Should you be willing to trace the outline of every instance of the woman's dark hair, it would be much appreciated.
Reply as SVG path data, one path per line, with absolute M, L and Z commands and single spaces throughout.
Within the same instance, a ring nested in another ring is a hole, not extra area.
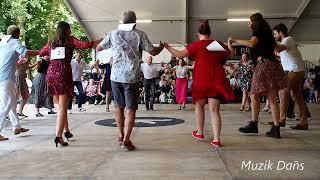
M 286 36 L 288 36 L 288 28 L 286 27 L 287 26 L 281 23 L 279 24 L 276 26 L 275 26 L 273 30 L 278 31 L 276 32 L 281 32 Z
M 203 35 L 207 35 L 209 36 L 211 35 L 211 31 L 208 20 L 201 20 L 200 23 L 198 30 L 198 34 L 199 33 Z
M 178 62 L 178 66 L 179 65 L 179 61 L 182 60 L 182 66 L 185 66 L 186 64 L 185 60 L 182 58 L 180 58 Z
M 272 31 L 270 26 L 263 17 L 261 13 L 256 13 L 250 16 L 250 20 L 252 21 L 252 27 L 251 25 L 252 31 L 252 33 L 255 34 L 261 34 L 259 33 L 269 31 L 272 35 Z
M 70 36 L 69 32 L 70 30 L 70 26 L 67 22 L 61 21 L 57 23 L 59 24 L 58 25 L 55 34 L 52 44 L 52 47 L 62 47 L 66 45 L 70 40 Z
M 274 38 L 272 30 L 270 26 L 267 22 L 263 17 L 261 13 L 256 13 L 252 15 L 251 14 L 250 19 L 252 23 L 251 28 L 252 28 L 252 32 L 253 36 L 257 36 L 259 39 L 259 40 L 263 39 L 267 39 L 267 42 L 268 44 L 273 46 L 274 47 L 276 43 Z

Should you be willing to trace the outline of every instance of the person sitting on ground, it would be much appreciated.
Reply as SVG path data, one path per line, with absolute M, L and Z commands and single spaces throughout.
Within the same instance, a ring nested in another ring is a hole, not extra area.
M 89 83 L 86 88 L 85 90 L 87 98 L 87 102 L 89 102 L 89 104 L 93 104 L 98 94 L 98 88 L 93 79 L 91 79 L 90 78 Z
M 163 84 L 160 88 L 161 94 L 159 98 L 160 103 L 168 103 L 168 100 L 170 96 L 171 85 L 170 85 L 166 79 L 165 81 L 164 79 Z

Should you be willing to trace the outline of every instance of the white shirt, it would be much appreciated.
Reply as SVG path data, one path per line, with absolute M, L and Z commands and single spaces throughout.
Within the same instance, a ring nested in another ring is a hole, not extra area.
M 161 69 L 161 67 L 154 64 L 143 63 L 140 68 L 141 72 L 143 72 L 144 76 L 144 79 L 151 79 L 155 78 L 159 76 L 159 72 Z
M 91 67 L 88 64 L 82 61 L 78 62 L 76 59 L 72 59 L 70 63 L 71 64 L 72 72 L 73 81 L 81 81 L 81 76 L 83 73 L 84 69 L 88 69 Z
M 280 53 L 280 57 L 282 66 L 285 71 L 296 72 L 305 71 L 303 59 L 301 54 L 297 47 L 297 45 L 293 38 L 291 37 L 287 37 L 282 40 L 281 45 L 285 45 L 287 49 L 281 52 Z
M 188 70 L 186 66 L 177 66 L 175 67 L 176 71 L 176 77 L 179 78 L 183 78 L 187 77 L 187 72 Z

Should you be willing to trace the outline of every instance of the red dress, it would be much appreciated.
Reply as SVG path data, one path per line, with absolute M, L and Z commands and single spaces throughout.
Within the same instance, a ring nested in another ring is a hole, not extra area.
M 65 59 L 54 60 L 53 59 L 49 65 L 48 70 L 46 76 L 46 80 L 48 87 L 49 93 L 52 95 L 63 95 L 65 94 L 72 98 L 74 93 L 74 87 L 72 77 L 72 71 L 70 63 L 73 55 L 73 52 L 75 48 L 80 49 L 85 49 L 92 48 L 94 43 L 92 42 L 88 42 L 82 41 L 72 36 L 69 43 L 65 46 Z M 50 54 L 52 47 L 51 43 L 49 41 L 49 43 L 45 44 L 47 45 L 41 49 L 39 53 L 40 56 L 50 56 Z
M 230 101 L 234 99 L 234 94 L 229 82 L 226 77 L 225 70 L 223 66 L 230 54 L 230 51 L 223 43 L 219 42 L 227 51 L 207 51 L 206 47 L 215 40 L 201 40 L 192 43 L 186 47 L 190 56 L 195 58 L 194 75 L 192 87 L 192 95 L 193 103 L 201 99 L 213 98 L 217 98 L 223 101 Z

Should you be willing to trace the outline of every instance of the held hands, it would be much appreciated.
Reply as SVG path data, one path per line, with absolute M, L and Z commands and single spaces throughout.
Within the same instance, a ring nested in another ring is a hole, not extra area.
M 166 41 L 164 44 L 164 46 L 167 50 L 170 46 Z
M 163 42 L 161 41 L 160 40 L 159 47 L 162 49 L 165 47 Z
M 24 64 L 28 62 L 28 59 L 24 57 L 25 58 L 21 58 L 17 63 L 19 65 Z
M 230 38 L 229 36 L 228 40 L 228 44 L 232 44 L 234 41 L 231 36 Z
M 95 41 L 94 42 L 93 46 L 95 47 L 104 39 L 102 38 L 99 39 Z

